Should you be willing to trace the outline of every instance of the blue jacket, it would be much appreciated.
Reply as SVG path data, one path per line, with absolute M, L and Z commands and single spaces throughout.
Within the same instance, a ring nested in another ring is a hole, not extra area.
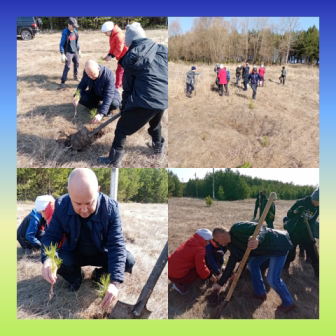
M 120 103 L 120 93 L 116 90 L 115 85 L 114 76 L 111 70 L 105 66 L 99 65 L 100 69 L 99 75 L 97 79 L 93 81 L 86 73 L 84 69 L 83 76 L 78 86 L 81 96 L 85 91 L 87 87 L 90 94 L 92 92 L 103 100 L 99 113 L 106 115 L 108 112 L 113 99 L 117 99 Z
M 230 71 L 228 70 L 226 70 L 226 78 L 229 79 L 230 79 Z
M 108 253 L 108 270 L 111 276 L 111 281 L 123 282 L 126 260 L 126 249 L 122 231 L 122 227 L 118 204 L 107 196 L 99 192 L 96 210 L 88 222 L 88 226 L 90 227 L 93 241 L 99 251 Z M 70 251 L 74 250 L 79 237 L 81 224 L 79 217 L 74 210 L 69 195 L 67 194 L 57 199 L 55 205 L 55 210 L 51 222 L 42 239 L 42 264 L 46 259 L 44 252 L 44 246 L 49 246 L 60 242 L 64 233 L 67 238 L 61 248 Z
M 62 53 L 66 53 L 66 49 L 67 37 L 70 33 L 69 29 L 67 28 L 65 28 L 62 32 L 62 34 L 60 44 L 60 52 Z M 74 30 L 75 35 L 76 33 L 77 50 L 81 49 L 80 48 L 80 46 L 78 40 L 79 39 L 78 32 L 77 30 Z
M 215 274 L 217 275 L 220 274 L 220 270 L 218 266 L 214 257 L 215 253 L 219 250 L 221 250 L 225 253 L 227 250 L 228 249 L 224 246 L 220 246 L 219 248 L 215 248 L 212 244 L 211 241 L 206 247 L 206 260 L 208 268 Z
M 258 84 L 258 80 L 262 80 L 262 77 L 257 73 L 255 74 L 253 73 L 249 75 L 249 80 L 251 80 L 251 83 L 254 84 Z
M 27 215 L 20 225 L 17 231 L 19 236 L 24 237 L 35 247 L 37 247 L 41 246 L 41 242 L 40 241 L 37 237 L 39 237 L 39 231 L 44 230 L 41 226 L 45 224 L 45 222 L 42 217 L 42 215 L 35 210 L 37 209 L 33 209 L 30 213 L 31 214 Z
M 166 110 L 168 107 L 168 48 L 160 44 L 155 43 L 148 38 L 138 39 L 133 41 L 128 51 L 123 58 L 121 64 L 124 69 L 122 104 L 122 111 L 130 110 L 138 108 Z

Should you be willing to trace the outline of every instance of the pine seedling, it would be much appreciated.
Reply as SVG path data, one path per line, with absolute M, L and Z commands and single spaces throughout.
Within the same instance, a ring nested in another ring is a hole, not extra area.
M 213 200 L 210 196 L 209 194 L 205 199 L 207 207 L 208 206 L 209 207 L 213 204 Z
M 91 120 L 96 116 L 98 109 L 96 108 L 92 109 L 90 111 L 90 118 Z
M 254 104 L 252 99 L 251 97 L 249 107 L 250 109 L 254 109 Z
M 100 278 L 100 282 L 96 282 L 98 286 L 98 294 L 102 301 L 105 296 L 109 286 L 110 282 L 110 274 L 103 274 Z M 102 318 L 104 318 L 105 310 L 106 309 L 102 308 Z
M 78 103 L 80 99 L 81 95 L 80 94 L 80 89 L 77 89 L 75 93 L 76 102 Z M 76 108 L 75 109 L 74 118 L 76 118 L 77 113 L 77 109 L 78 105 L 74 107 Z
M 51 262 L 51 272 L 54 274 L 60 266 L 62 263 L 62 259 L 60 259 L 57 255 L 57 249 L 58 245 L 56 244 L 54 245 L 51 243 L 50 247 L 44 246 L 44 252 L 48 260 L 49 259 Z M 50 301 L 54 294 L 53 287 L 54 285 L 52 284 L 50 289 L 49 300 Z
M 267 147 L 269 143 L 268 136 L 263 136 L 262 145 L 263 147 Z

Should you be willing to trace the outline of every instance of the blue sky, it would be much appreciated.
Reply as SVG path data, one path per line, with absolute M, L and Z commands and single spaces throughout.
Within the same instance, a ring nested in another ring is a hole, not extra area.
M 292 182 L 296 185 L 314 185 L 314 186 L 319 184 L 319 168 L 244 168 L 233 168 L 232 170 L 236 171 L 240 171 L 241 174 L 264 179 L 268 179 L 281 181 L 286 183 Z M 198 178 L 203 178 L 207 172 L 212 172 L 212 168 L 168 168 L 175 174 L 179 177 L 180 181 L 186 182 L 190 179 L 194 179 L 196 174 Z M 220 169 L 215 168 L 215 171 Z
M 300 25 L 299 30 L 303 29 L 306 30 L 314 25 L 319 29 L 319 17 L 301 17 L 300 20 Z M 182 26 L 182 28 L 184 32 L 188 31 L 192 26 L 192 24 L 194 17 L 180 17 L 180 22 Z M 278 17 L 274 17 L 270 18 L 272 22 L 276 23 L 280 20 L 279 19 Z M 169 16 L 168 20 L 169 24 L 172 20 L 177 19 L 177 17 L 170 17 Z M 225 17 L 226 20 L 230 20 L 231 17 Z

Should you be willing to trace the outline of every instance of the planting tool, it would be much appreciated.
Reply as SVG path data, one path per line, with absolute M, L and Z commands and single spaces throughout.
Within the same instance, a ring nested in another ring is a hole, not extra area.
M 84 127 L 80 130 L 71 136 L 71 140 L 70 138 L 72 148 L 79 150 L 83 149 L 91 144 L 94 140 L 93 141 L 93 136 L 113 121 L 120 117 L 121 113 L 119 111 L 119 113 L 110 118 L 109 120 L 102 124 L 94 130 L 90 132 L 86 127 Z
M 219 319 L 222 315 L 231 298 L 231 297 L 236 286 L 240 276 L 243 270 L 247 260 L 251 251 L 252 250 L 248 247 L 247 247 L 242 260 L 238 268 L 238 270 L 233 281 L 231 285 L 228 293 L 224 301 L 221 302 L 214 316 L 215 319 Z M 256 239 L 263 223 L 269 210 L 271 205 L 274 200 L 275 196 L 275 192 L 272 192 L 266 205 L 260 218 L 258 222 L 258 224 L 253 234 L 252 239 Z
M 310 239 L 313 243 L 313 247 L 315 254 L 318 260 L 319 258 L 319 256 L 316 244 L 315 245 L 315 240 L 312 233 L 311 229 L 309 225 L 309 223 L 307 219 L 307 213 L 305 212 L 303 212 L 303 219 L 307 229 Z
M 152 312 L 147 309 L 146 305 L 161 274 L 168 260 L 168 241 L 167 241 L 147 281 L 143 288 L 137 301 L 135 305 L 128 304 L 118 300 L 113 309 L 109 317 L 109 318 L 114 319 L 131 319 L 135 318 L 148 319 Z

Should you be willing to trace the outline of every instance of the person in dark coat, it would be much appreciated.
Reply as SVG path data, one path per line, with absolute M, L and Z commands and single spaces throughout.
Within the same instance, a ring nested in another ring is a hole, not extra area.
M 285 265 L 285 269 L 289 269 L 290 263 L 295 260 L 296 254 L 296 249 L 299 244 L 306 252 L 307 258 L 309 258 L 314 271 L 315 276 L 319 278 L 319 261 L 314 250 L 315 238 L 313 242 L 309 235 L 303 216 L 306 216 L 313 235 L 316 228 L 316 221 L 319 215 L 319 189 L 316 189 L 313 194 L 297 201 L 289 210 L 287 214 L 287 220 L 284 224 L 284 228 L 288 231 L 291 240 L 293 244 L 294 248 L 288 255 Z
M 224 255 L 227 250 L 227 246 L 223 246 L 213 239 L 212 239 L 208 245 L 206 247 L 206 262 L 208 269 L 209 267 L 210 272 L 216 276 L 219 276 L 221 272 L 221 269 L 224 263 Z M 212 233 L 216 235 L 216 230 Z
M 74 95 L 73 102 L 74 106 L 80 104 L 90 109 L 99 108 L 96 116 L 92 119 L 92 123 L 96 124 L 100 122 L 102 118 L 108 115 L 110 111 L 118 109 L 120 104 L 120 95 L 115 86 L 114 77 L 113 72 L 108 68 L 98 64 L 95 60 L 90 60 L 85 63 L 85 68 L 82 79 L 77 88 L 80 92 L 80 100 Z
M 253 71 L 249 76 L 249 80 L 251 84 L 251 87 L 253 91 L 252 98 L 254 101 L 255 103 L 256 99 L 256 95 L 258 86 L 258 82 L 263 79 L 262 78 L 257 72 L 257 68 L 256 65 L 253 69 Z
M 262 276 L 261 267 L 265 262 L 269 261 L 269 266 L 266 279 L 269 285 L 277 292 L 283 303 L 277 308 L 286 313 L 294 307 L 294 301 L 286 286 L 280 277 L 288 253 L 293 247 L 288 234 L 286 231 L 275 230 L 262 226 L 256 240 L 251 238 L 258 224 L 251 222 L 237 222 L 228 231 L 222 227 L 213 238 L 222 245 L 227 247 L 230 252 L 230 256 L 225 269 L 221 277 L 213 287 L 213 290 L 219 292 L 221 288 L 228 280 L 232 274 L 237 262 L 241 261 L 247 248 L 251 249 L 248 266 L 251 276 L 255 294 L 254 297 L 262 300 L 266 300 L 266 290 Z
M 134 258 L 126 249 L 122 229 L 118 203 L 101 193 L 96 176 L 92 170 L 85 168 L 72 170 L 69 176 L 68 183 L 68 194 L 62 196 L 56 200 L 55 208 L 50 225 L 42 239 L 42 252 L 41 257 L 43 265 L 42 274 L 45 280 L 54 285 L 57 279 L 56 272 L 68 282 L 70 291 L 76 291 L 80 288 L 83 278 L 81 267 L 90 265 L 98 267 L 94 271 L 91 278 L 98 283 L 103 273 L 110 275 L 110 284 L 102 303 L 103 308 L 107 308 L 118 295 L 118 287 L 124 280 L 124 272 L 131 273 L 134 263 Z M 44 248 L 57 244 L 62 240 L 64 234 L 66 238 L 62 246 L 57 253 L 62 262 L 57 271 L 53 273 L 51 269 L 52 261 L 46 257 Z
M 243 67 L 242 77 L 244 85 L 244 87 L 243 91 L 247 91 L 247 87 L 249 79 L 249 75 L 250 69 L 249 65 L 246 61 L 246 64 L 244 68 Z
M 273 201 L 267 214 L 265 219 L 267 224 L 267 227 L 270 228 L 274 229 L 274 225 L 273 223 L 275 219 L 275 213 L 276 211 L 275 202 Z M 264 202 L 264 207 L 265 207 L 268 200 L 266 198 L 265 204 Z M 278 199 L 276 193 L 274 199 L 275 200 L 277 200 Z
M 266 194 L 266 190 L 263 190 L 256 195 L 256 199 L 254 213 L 252 221 L 256 220 L 257 213 L 258 211 L 258 207 L 260 210 L 259 214 L 259 218 L 260 218 L 263 211 L 264 207 L 267 202 Z M 266 203 L 265 201 L 266 199 Z
M 23 248 L 26 255 L 32 255 L 34 251 L 40 250 L 41 246 L 41 241 L 46 229 L 48 216 L 46 210 L 48 206 L 56 200 L 50 195 L 43 195 L 37 197 L 35 201 L 34 207 L 30 213 L 25 217 L 19 226 L 17 230 L 17 239 L 21 247 Z
M 161 120 L 165 110 L 168 108 L 168 48 L 147 38 L 144 31 L 138 22 L 126 26 L 125 43 L 129 48 L 122 61 L 122 67 L 124 68 L 123 89 L 121 107 L 121 116 L 116 126 L 115 135 L 110 152 L 109 157 L 99 157 L 99 162 L 117 167 L 120 167 L 126 141 L 126 137 L 135 133 L 149 122 L 148 132 L 152 139 L 147 145 L 152 149 L 154 155 L 158 157 L 163 156 L 165 139 L 162 136 L 162 131 Z
M 241 81 L 242 70 L 242 66 L 238 66 L 236 69 L 236 86 L 240 85 L 239 84 L 240 79 Z
M 191 70 L 190 70 L 186 73 L 187 77 L 186 78 L 186 96 L 190 98 L 192 98 L 192 92 L 194 91 L 195 77 L 196 75 L 200 75 L 200 72 L 196 72 L 196 67 L 192 65 Z M 216 85 L 218 85 L 218 81 L 216 81 Z M 219 69 L 217 72 L 218 73 Z

